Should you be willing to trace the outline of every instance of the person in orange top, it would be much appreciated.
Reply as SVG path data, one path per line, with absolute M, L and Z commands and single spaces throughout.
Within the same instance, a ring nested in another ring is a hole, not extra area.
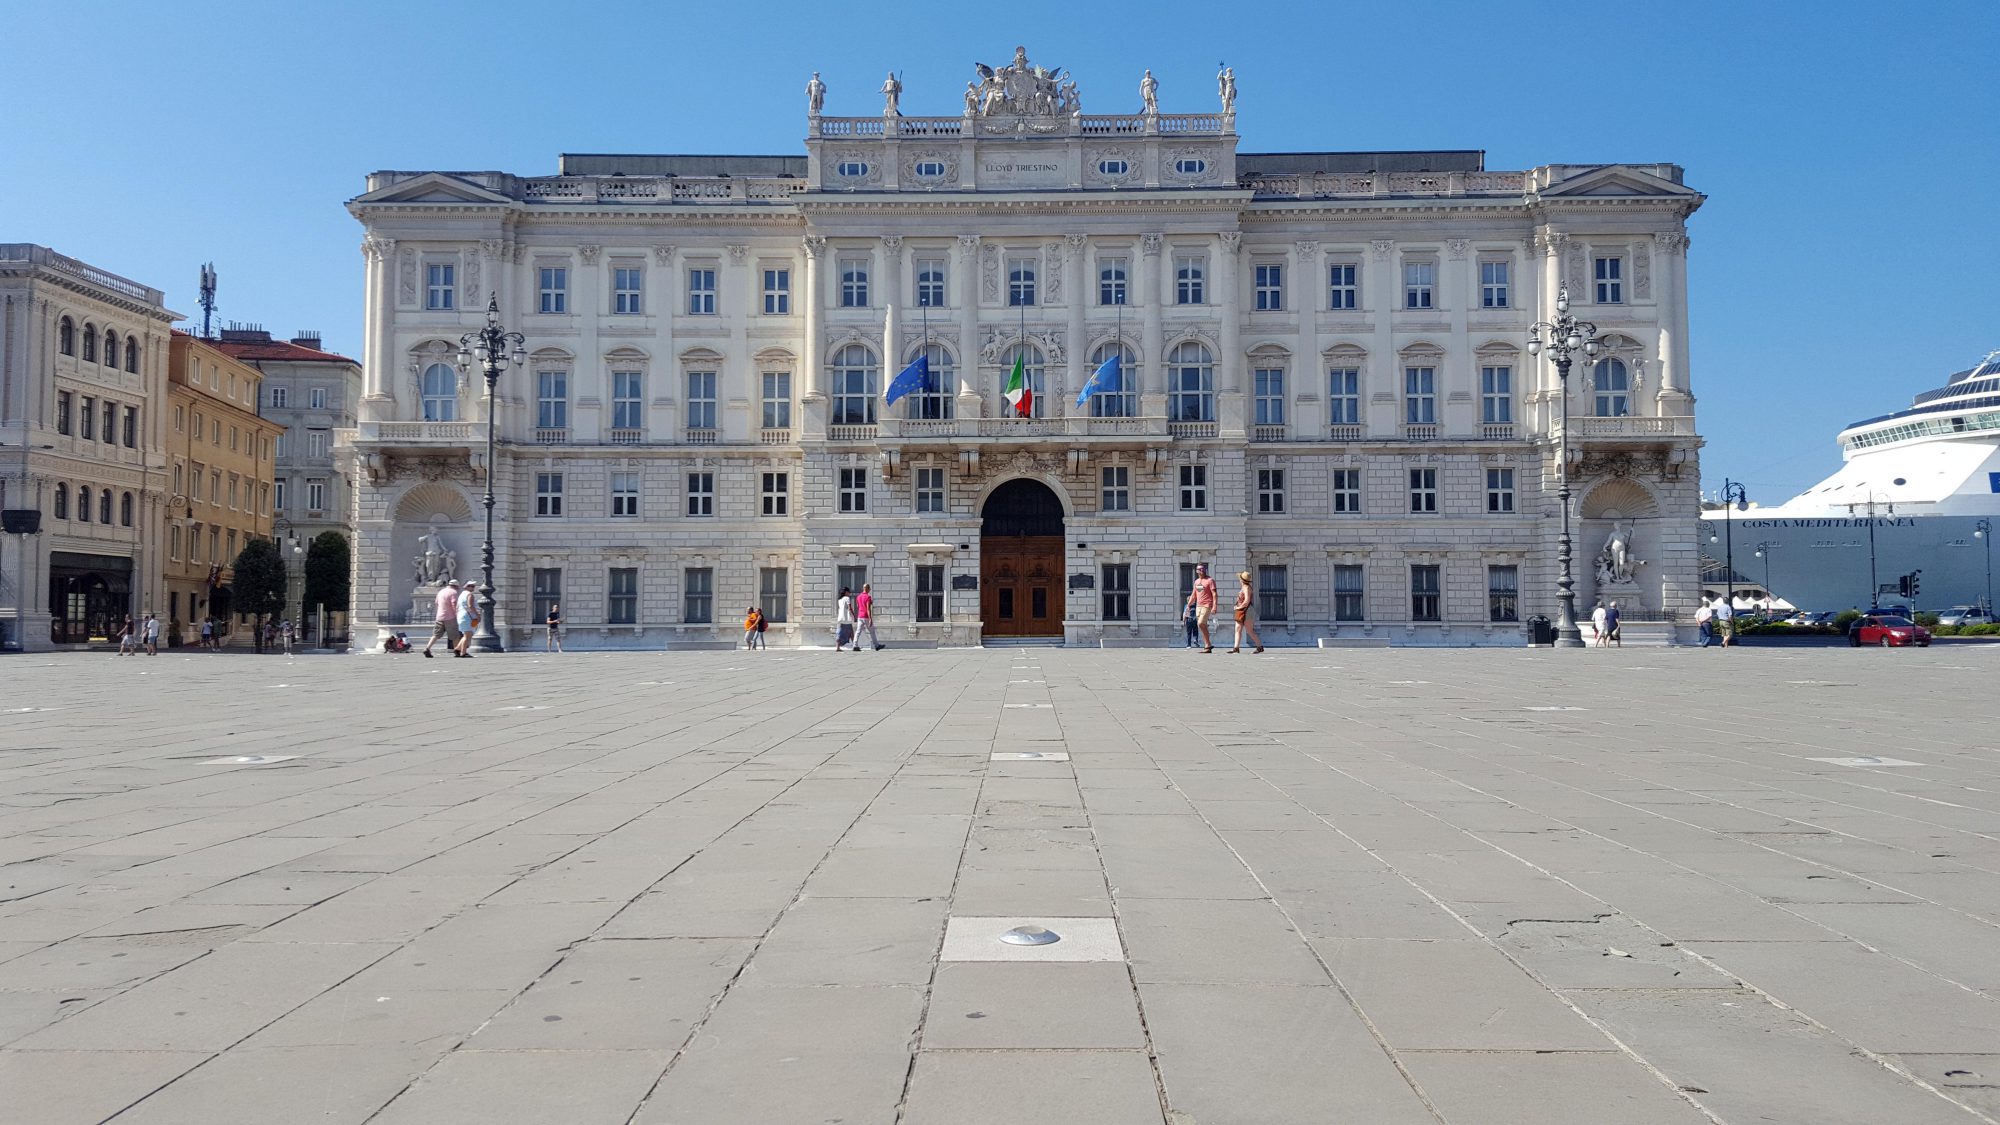
M 746 612 L 744 623 L 746 649 L 754 649 L 761 646 L 763 642 L 762 631 L 762 613 L 757 607 L 750 607 Z
M 1242 640 L 1247 632 L 1257 654 L 1264 651 L 1254 621 L 1255 606 L 1251 585 L 1251 575 L 1249 571 L 1239 572 L 1239 589 L 1234 606 L 1235 638 L 1230 653 L 1240 653 Z

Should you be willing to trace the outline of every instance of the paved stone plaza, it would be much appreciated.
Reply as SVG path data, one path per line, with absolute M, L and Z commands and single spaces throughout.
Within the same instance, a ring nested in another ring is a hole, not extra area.
M 0 658 L 0 1117 L 19 1124 L 956 1125 L 1053 1121 L 1108 1125 L 1849 1123 L 1911 1125 L 2000 1120 L 2000 775 L 1992 728 L 2000 646 L 1922 650 L 1296 651 L 1266 656 L 1050 649 L 492 656 L 467 664 L 404 657 L 102 656 Z M 996 938 L 1018 923 L 1047 924 L 1063 941 L 1019 948 Z

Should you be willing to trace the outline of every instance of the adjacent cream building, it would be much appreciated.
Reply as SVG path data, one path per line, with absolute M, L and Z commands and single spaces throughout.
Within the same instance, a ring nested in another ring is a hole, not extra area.
M 1239 152 L 1233 74 L 1218 76 L 1219 113 L 1164 113 L 1144 87 L 1141 113 L 1084 114 L 1075 83 L 1016 60 L 975 76 L 956 116 L 902 116 L 899 89 L 877 115 L 826 116 L 823 85 L 809 87 L 806 153 L 787 157 L 563 155 L 558 173 L 379 171 L 348 207 L 366 228 L 366 377 L 357 426 L 340 443 L 355 472 L 356 621 L 402 622 L 428 602 L 426 546 L 444 543 L 453 574 L 476 574 L 484 472 L 495 474 L 498 618 L 509 644 L 521 642 L 559 598 L 575 644 L 654 646 L 729 639 L 746 606 L 762 605 L 778 638 L 824 644 L 838 587 L 872 583 L 886 640 L 963 644 L 1010 636 L 1120 645 L 1174 641 L 1193 565 L 1252 573 L 1267 643 L 1523 644 L 1528 616 L 1554 613 L 1560 390 L 1553 367 L 1524 348 L 1563 286 L 1605 345 L 1599 363 L 1577 366 L 1568 385 L 1579 609 L 1601 595 L 1623 601 L 1628 635 L 1677 633 L 1698 593 L 1694 520 L 1698 463 L 1687 343 L 1685 220 L 1703 201 L 1673 164 L 1564 164 L 1491 171 L 1480 152 Z M 527 362 L 500 377 L 496 463 L 485 464 L 483 382 L 452 364 L 460 335 L 482 324 L 490 295 L 503 325 L 526 335 Z M 887 406 L 884 389 L 919 354 L 928 356 L 936 388 Z M 1086 378 L 1115 353 L 1126 371 L 1120 390 L 1077 404 Z M 1009 415 L 1002 392 L 1017 359 L 1035 396 L 1030 418 Z M 1629 548 L 1622 570 L 1592 564 L 1614 532 Z

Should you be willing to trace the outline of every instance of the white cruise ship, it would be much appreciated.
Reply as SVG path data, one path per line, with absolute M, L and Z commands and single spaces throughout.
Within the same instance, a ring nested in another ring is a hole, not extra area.
M 1727 568 L 1722 566 L 1726 517 L 1738 588 L 1769 586 L 1771 594 L 1805 610 L 1833 610 L 1904 602 L 1896 587 L 1900 576 L 1921 570 L 1917 609 L 1990 603 L 1992 534 L 1988 527 L 2000 513 L 2000 350 L 1973 367 L 1952 375 L 1943 387 L 1917 395 L 1909 409 L 1851 424 L 1838 434 L 1846 464 L 1835 474 L 1782 505 L 1730 512 L 1706 507 L 1701 514 L 1705 589 L 1720 593 Z

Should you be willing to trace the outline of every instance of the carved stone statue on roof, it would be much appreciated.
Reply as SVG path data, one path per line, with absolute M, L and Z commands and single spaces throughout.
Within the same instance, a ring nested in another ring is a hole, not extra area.
M 809 115 L 815 117 L 820 116 L 822 111 L 826 92 L 826 86 L 820 77 L 820 72 L 814 71 L 806 89 L 809 107 Z
M 1157 98 L 1158 82 L 1148 68 L 1143 75 L 1140 87 L 1144 113 L 1151 115 L 1158 113 Z
M 967 104 L 979 116 L 1052 116 L 1062 112 L 1075 113 L 1080 111 L 1074 82 L 1064 82 L 1064 68 L 1048 68 L 1031 64 L 1023 47 L 1017 46 L 1012 62 L 997 68 L 975 62 L 979 79 L 968 87 Z

